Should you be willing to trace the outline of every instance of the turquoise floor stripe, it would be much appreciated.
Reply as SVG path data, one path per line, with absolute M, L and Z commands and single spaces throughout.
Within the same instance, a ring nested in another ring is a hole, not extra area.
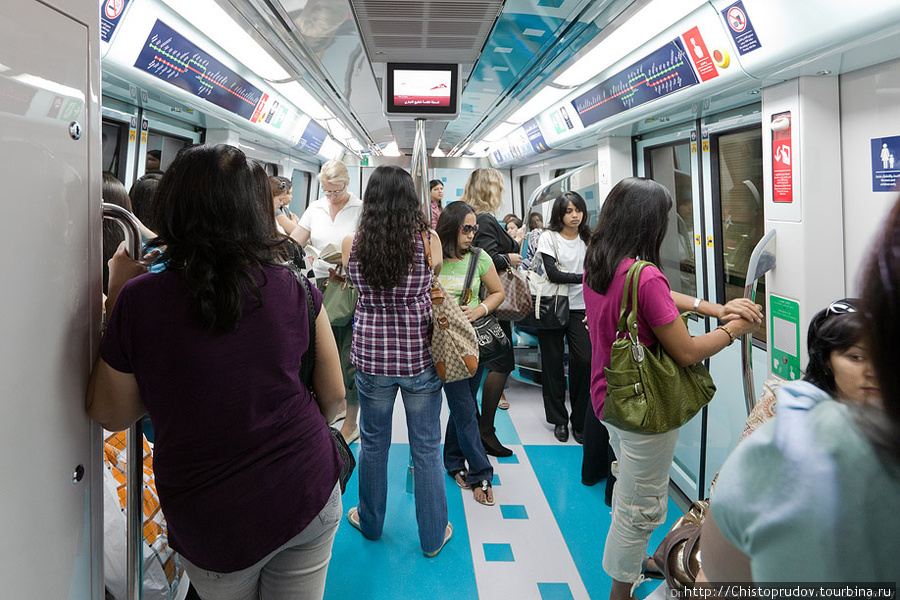
M 526 452 L 590 597 L 596 600 L 606 600 L 609 596 L 611 579 L 603 570 L 601 564 L 605 542 L 611 519 L 610 510 L 604 503 L 605 480 L 591 487 L 581 484 L 581 465 L 583 453 L 581 446 L 538 446 L 530 445 L 525 447 Z M 651 552 L 656 548 L 677 518 L 683 514 L 670 498 L 666 522 L 653 533 L 649 545 Z M 636 593 L 640 597 L 644 597 L 659 585 L 658 581 L 642 584 Z
M 408 444 L 393 444 L 389 454 L 387 512 L 382 540 L 368 541 L 343 518 L 336 536 L 326 584 L 325 597 L 339 599 L 392 600 L 402 598 L 477 599 L 473 565 L 461 494 L 452 479 L 446 477 L 449 518 L 454 527 L 453 538 L 435 559 L 424 558 L 419 544 L 413 495 L 405 493 L 409 448 Z M 344 512 L 358 504 L 358 473 L 354 473 L 343 496 Z M 351 447 L 357 455 L 358 444 Z

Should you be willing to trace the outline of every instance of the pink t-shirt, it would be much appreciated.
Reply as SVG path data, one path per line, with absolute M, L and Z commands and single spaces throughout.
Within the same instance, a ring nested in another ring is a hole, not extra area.
M 584 284 L 584 297 L 592 350 L 591 375 L 591 399 L 595 414 L 602 420 L 607 383 L 604 370 L 610 363 L 611 346 L 616 336 L 617 326 L 627 271 L 635 261 L 629 257 L 620 263 L 606 294 L 600 294 Z M 650 328 L 672 323 L 680 314 L 671 296 L 668 279 L 653 265 L 644 268 L 640 276 L 638 291 L 638 333 L 640 341 L 647 346 L 653 345 L 657 340 Z

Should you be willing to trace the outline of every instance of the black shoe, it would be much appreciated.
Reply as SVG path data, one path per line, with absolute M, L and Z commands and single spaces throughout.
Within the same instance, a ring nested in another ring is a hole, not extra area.
M 583 445 L 584 441 L 584 436 L 583 432 L 578 430 L 573 427 L 572 432 L 573 437 L 577 443 Z
M 568 441 L 569 433 L 568 428 L 566 424 L 563 424 L 554 426 L 554 434 L 557 440 L 564 443 Z
M 497 457 L 508 457 L 513 455 L 513 451 L 503 446 L 499 441 L 494 431 L 489 432 L 491 433 L 482 433 L 481 438 L 486 454 Z

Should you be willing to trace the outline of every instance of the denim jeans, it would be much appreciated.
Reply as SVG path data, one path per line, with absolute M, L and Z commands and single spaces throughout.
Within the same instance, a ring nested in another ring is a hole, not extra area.
M 612 465 L 612 474 L 618 478 L 613 491 L 612 508 L 612 519 L 606 542 L 602 563 L 605 572 L 614 579 L 627 583 L 637 583 L 641 577 L 641 566 L 652 532 L 665 521 L 667 512 L 669 474 L 679 433 L 678 429 L 660 434 L 646 434 L 624 431 L 604 422 L 610 434 L 610 443 L 617 459 Z
M 466 480 L 469 485 L 478 485 L 482 480 L 493 481 L 493 469 L 487 457 L 480 436 L 475 399 L 480 386 L 484 367 L 480 366 L 474 377 L 443 385 L 450 413 L 445 435 L 443 456 L 445 469 L 452 475 L 468 466 Z
M 428 553 L 439 549 L 442 545 L 448 520 L 448 513 L 440 446 L 441 437 L 440 414 L 442 401 L 441 390 L 442 383 L 433 366 L 415 376 L 403 377 L 373 375 L 357 370 L 356 381 L 360 404 L 360 447 L 358 460 L 360 501 L 358 509 L 361 531 L 365 537 L 375 540 L 381 538 L 386 511 L 388 454 L 391 446 L 393 408 L 398 389 L 401 393 L 404 405 L 414 469 L 416 518 L 422 551 Z
M 217 573 L 201 569 L 182 557 L 186 572 L 201 598 L 221 600 L 290 600 L 298 598 L 323 599 L 328 565 L 335 534 L 342 516 L 342 507 L 340 487 L 336 485 L 327 503 L 309 525 L 300 533 L 257 563 L 245 569 L 229 573 Z

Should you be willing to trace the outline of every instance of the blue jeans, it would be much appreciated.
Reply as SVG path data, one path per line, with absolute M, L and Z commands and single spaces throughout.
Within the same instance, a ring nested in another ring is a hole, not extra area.
M 421 548 L 426 553 L 435 551 L 442 545 L 448 520 L 448 514 L 440 447 L 441 382 L 433 366 L 418 375 L 407 377 L 373 375 L 357 370 L 356 381 L 360 404 L 359 497 L 360 529 L 365 537 L 375 540 L 381 538 L 386 511 L 388 454 L 391 446 L 393 405 L 399 388 L 404 404 L 414 470 L 416 515 Z
M 444 384 L 444 390 L 447 398 L 450 414 L 446 430 L 444 446 L 444 467 L 452 475 L 465 468 L 468 461 L 466 481 L 470 486 L 479 484 L 483 480 L 492 481 L 493 469 L 487 457 L 480 437 L 476 407 L 476 396 L 481 383 L 484 367 L 480 365 L 478 370 L 474 376 L 468 379 Z

